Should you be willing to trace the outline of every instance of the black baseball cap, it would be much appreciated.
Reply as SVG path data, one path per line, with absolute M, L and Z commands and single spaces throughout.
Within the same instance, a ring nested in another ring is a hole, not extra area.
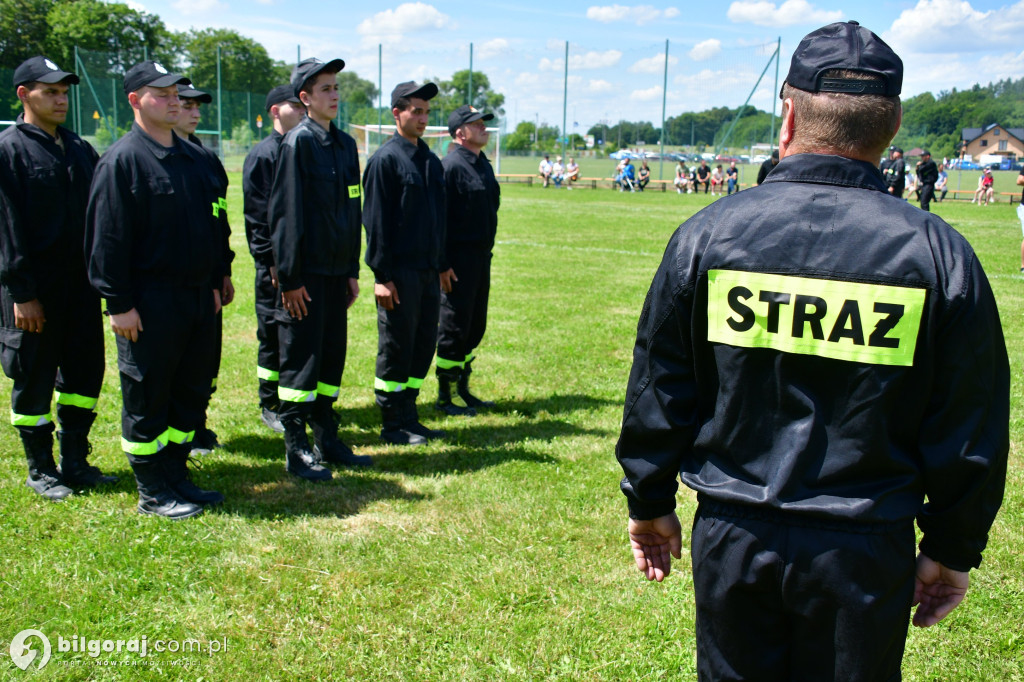
M 810 33 L 803 38 L 793 54 L 790 70 L 785 80 L 790 86 L 813 93 L 830 92 L 849 94 L 871 94 L 897 97 L 901 92 L 903 76 L 903 63 L 899 56 L 882 40 L 875 34 L 854 21 L 829 24 Z M 824 72 L 832 69 L 849 70 L 881 77 L 881 82 L 836 78 L 821 76 Z
M 33 82 L 37 82 L 50 84 L 62 82 L 67 80 L 72 84 L 77 84 L 81 81 L 78 76 L 73 73 L 61 70 L 54 62 L 43 56 L 34 56 L 21 63 L 15 70 L 13 80 L 14 87 Z
M 199 100 L 199 102 L 207 104 L 212 103 L 213 100 L 212 95 L 204 91 L 196 89 L 190 85 L 186 85 L 179 83 L 178 86 L 178 90 L 179 98 Z
M 343 70 L 345 66 L 345 62 L 341 59 L 335 59 L 325 62 L 317 58 L 308 58 L 298 63 L 294 68 L 291 75 L 290 81 L 294 94 L 297 98 L 299 93 L 307 82 L 315 77 L 323 71 L 327 71 L 337 73 Z
M 927 156 L 931 156 L 931 152 L 928 150 L 923 150 L 921 155 L 922 157 Z
M 391 93 L 391 107 L 396 108 L 398 99 L 415 97 L 426 100 L 429 100 L 438 94 L 438 88 L 436 84 L 431 83 L 427 83 L 420 85 L 413 81 L 409 81 L 398 84 Z
M 484 113 L 469 105 L 463 105 L 454 110 L 450 115 L 448 121 L 448 129 L 450 134 L 454 139 L 457 129 L 461 126 L 478 120 L 489 121 L 494 119 L 494 114 L 490 113 Z
M 186 77 L 176 73 L 172 73 L 155 61 L 147 60 L 135 65 L 125 74 L 123 84 L 125 93 L 129 94 L 147 86 L 159 88 L 180 84 L 191 85 L 191 81 Z
M 265 109 L 269 112 L 272 106 L 288 101 L 297 104 L 302 104 L 296 95 L 293 87 L 289 84 L 283 84 L 275 87 L 268 93 L 265 102 Z

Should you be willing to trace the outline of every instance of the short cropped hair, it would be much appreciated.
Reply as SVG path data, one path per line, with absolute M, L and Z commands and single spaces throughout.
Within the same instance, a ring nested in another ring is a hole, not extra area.
M 786 83 L 782 91 L 783 99 L 792 98 L 794 105 L 795 138 L 791 146 L 801 149 L 817 149 L 824 148 L 852 155 L 880 155 L 889 144 L 896 133 L 901 111 L 900 97 L 869 94 L 852 94 L 825 92 L 813 93 L 796 88 Z M 881 77 L 854 71 L 834 69 L 823 73 L 822 77 L 874 81 Z
M 326 74 L 337 75 L 338 71 L 330 71 L 324 70 L 316 74 L 316 77 L 307 79 L 300 88 L 300 92 L 304 92 L 312 96 L 312 91 L 316 80 L 318 79 L 320 75 Z
M 401 97 L 396 100 L 392 109 L 396 108 L 402 111 L 409 109 L 412 105 L 410 99 L 407 97 Z

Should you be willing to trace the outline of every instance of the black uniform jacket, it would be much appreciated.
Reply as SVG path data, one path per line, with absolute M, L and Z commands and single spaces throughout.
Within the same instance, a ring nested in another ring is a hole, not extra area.
M 906 175 L 906 165 L 904 159 L 900 158 L 891 160 L 884 170 L 885 181 L 886 185 L 902 192 L 905 187 Z
M 497 214 L 500 203 L 500 189 L 489 161 L 482 151 L 477 155 L 458 144 L 453 143 L 449 147 L 448 153 L 442 163 L 444 169 L 447 191 L 446 253 L 451 254 L 455 249 L 468 248 L 490 251 L 494 244 L 497 225 Z
M 303 273 L 358 278 L 361 216 L 360 201 L 360 176 L 357 147 L 353 138 L 340 130 L 332 123 L 329 130 L 307 117 L 284 136 L 279 152 L 269 204 L 271 239 L 280 287 L 285 292 L 304 286 Z
M 415 145 L 396 133 L 369 159 L 364 175 L 364 223 L 367 235 L 366 264 L 373 270 L 377 283 L 386 283 L 393 279 L 394 268 L 448 270 L 448 263 L 444 251 L 446 224 L 446 211 L 444 171 L 440 161 L 421 139 Z
M 35 126 L 24 122 L 23 114 L 14 125 L 0 132 L 0 282 L 8 291 L 15 302 L 24 303 L 38 298 L 40 292 L 69 280 L 64 276 L 84 272 L 83 238 L 86 206 L 90 184 L 98 156 L 89 144 L 63 127 L 57 127 L 64 151 L 49 134 Z
M 221 253 L 225 255 L 223 261 L 222 276 L 231 276 L 231 266 L 234 256 L 229 244 L 230 230 L 227 208 L 227 192 L 229 181 L 226 171 L 218 155 L 204 146 L 199 138 L 195 134 L 190 134 L 187 141 L 194 144 L 201 152 L 215 171 L 217 195 L 220 199 L 220 208 L 214 212 L 218 220 L 223 223 L 220 233 L 224 237 L 221 246 Z
M 1009 368 L 996 302 L 980 265 L 967 241 L 939 218 L 887 194 L 879 172 L 869 164 L 836 156 L 804 154 L 784 158 L 761 186 L 717 201 L 680 226 L 670 241 L 640 316 L 617 456 L 626 475 L 621 484 L 634 518 L 651 519 L 673 511 L 678 477 L 708 500 L 805 519 L 845 520 L 865 524 L 916 520 L 924 534 L 922 552 L 959 571 L 977 565 L 1002 496 L 1008 448 Z
M 918 177 L 920 185 L 929 184 L 934 185 L 938 180 L 938 170 L 937 165 L 932 159 L 921 163 L 918 167 Z
M 273 251 L 270 239 L 269 212 L 269 201 L 272 189 L 275 168 L 283 135 L 272 129 L 270 135 L 252 148 L 247 156 L 243 165 L 242 185 L 244 198 L 244 212 L 247 240 L 250 252 L 258 265 L 269 267 L 274 265 Z
M 107 301 L 108 311 L 113 314 L 125 313 L 135 307 L 135 293 L 141 288 L 152 286 L 169 286 L 221 288 L 223 275 L 228 271 L 229 255 L 224 252 L 226 222 L 219 220 L 224 198 L 218 194 L 219 181 L 216 170 L 196 146 L 174 135 L 174 146 L 164 148 L 134 123 L 132 129 L 108 149 L 97 166 L 90 193 L 86 226 L 86 252 L 89 256 L 89 275 L 92 285 Z

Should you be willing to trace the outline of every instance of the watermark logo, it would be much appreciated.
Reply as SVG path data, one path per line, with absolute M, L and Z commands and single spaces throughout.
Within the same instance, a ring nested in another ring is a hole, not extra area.
M 26 670 L 33 662 L 39 653 L 36 649 L 31 648 L 27 643 L 30 638 L 35 637 L 40 639 L 43 645 L 42 656 L 36 668 L 42 669 L 51 658 L 51 643 L 44 633 L 34 629 L 25 629 L 20 632 L 12 639 L 9 649 L 12 660 L 21 670 Z

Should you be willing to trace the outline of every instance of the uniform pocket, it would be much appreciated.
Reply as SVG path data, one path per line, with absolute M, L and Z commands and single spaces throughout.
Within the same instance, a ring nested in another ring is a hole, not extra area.
M 117 336 L 116 341 L 118 353 L 118 367 L 120 372 L 137 382 L 141 382 L 145 374 L 146 364 L 140 361 L 139 345 L 121 336 Z
M 27 377 L 32 367 L 39 341 L 39 335 L 16 328 L 2 327 L 0 331 L 0 364 L 6 376 L 13 380 L 17 381 Z

